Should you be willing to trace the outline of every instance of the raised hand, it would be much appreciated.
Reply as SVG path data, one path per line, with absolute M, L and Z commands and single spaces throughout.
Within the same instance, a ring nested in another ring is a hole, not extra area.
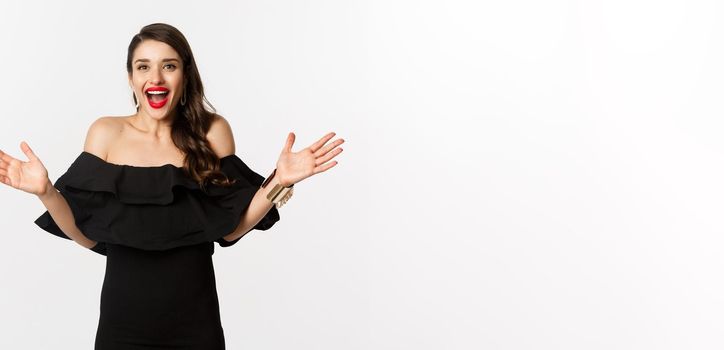
M 291 149 L 295 139 L 295 135 L 292 131 L 288 136 L 284 147 L 277 163 L 277 170 L 275 176 L 279 176 L 280 184 L 287 187 L 313 175 L 326 171 L 336 165 L 338 161 L 328 162 L 333 158 L 344 150 L 336 147 L 344 143 L 344 139 L 338 139 L 331 143 L 325 146 L 325 144 L 335 135 L 334 131 L 329 133 L 316 142 L 298 152 L 292 152 Z
M 40 195 L 46 192 L 47 184 L 49 180 L 47 171 L 43 164 L 30 148 L 27 143 L 23 141 L 20 145 L 21 149 L 29 159 L 27 162 L 19 160 L 0 150 L 0 182 L 17 189 L 33 194 Z

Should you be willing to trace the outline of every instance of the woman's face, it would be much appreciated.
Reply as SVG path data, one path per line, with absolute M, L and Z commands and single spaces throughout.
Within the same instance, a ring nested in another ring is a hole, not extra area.
M 129 76 L 129 83 L 135 94 L 139 104 L 139 112 L 143 111 L 150 116 L 159 119 L 163 118 L 173 110 L 183 95 L 183 68 L 180 56 L 170 45 L 156 40 L 144 40 L 134 49 L 132 60 L 132 70 Z

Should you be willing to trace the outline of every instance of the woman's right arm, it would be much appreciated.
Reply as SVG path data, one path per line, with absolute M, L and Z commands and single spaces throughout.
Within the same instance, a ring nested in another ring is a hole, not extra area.
M 64 234 L 85 248 L 93 248 L 97 243 L 84 235 L 80 230 L 75 223 L 74 216 L 66 200 L 58 191 L 48 179 L 44 190 L 38 193 L 37 196 L 47 209 L 48 212 L 55 222 L 58 227 L 62 230 Z
M 26 143 L 22 141 L 20 147 L 30 161 L 25 162 L 15 158 L 0 150 L 0 181 L 5 184 L 28 193 L 34 194 L 40 199 L 59 228 L 70 238 L 84 247 L 92 249 L 97 243 L 85 236 L 76 225 L 74 216 L 65 198 L 58 192 L 49 179 L 47 171 L 43 164 Z

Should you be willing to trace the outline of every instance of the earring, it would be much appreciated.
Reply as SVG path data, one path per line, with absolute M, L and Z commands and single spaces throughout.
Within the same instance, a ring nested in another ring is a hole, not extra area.
M 135 103 L 135 108 L 138 109 L 139 105 L 139 101 L 135 94 L 135 90 L 134 92 L 133 89 L 129 84 L 129 88 L 131 88 L 132 93 L 133 97 L 136 102 Z
M 185 88 L 181 99 L 180 102 L 181 105 L 185 105 L 186 101 L 186 90 Z

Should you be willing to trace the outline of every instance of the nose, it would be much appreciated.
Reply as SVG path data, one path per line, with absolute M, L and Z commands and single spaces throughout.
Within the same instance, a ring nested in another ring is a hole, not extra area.
M 163 83 L 163 77 L 160 71 L 161 70 L 156 69 L 152 71 L 151 80 L 154 85 L 159 85 Z

